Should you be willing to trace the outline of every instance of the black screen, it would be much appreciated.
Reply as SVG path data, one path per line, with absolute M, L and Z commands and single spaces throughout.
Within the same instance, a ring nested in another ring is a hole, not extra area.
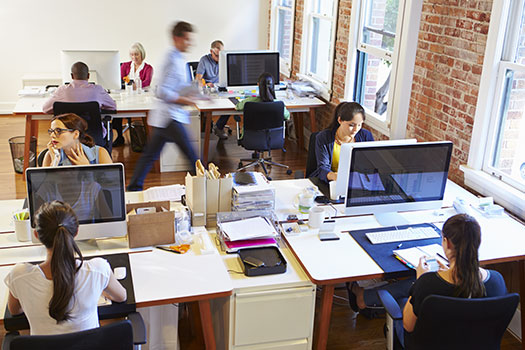
M 279 84 L 279 53 L 258 52 L 260 53 L 227 53 L 227 86 L 236 86 L 257 85 L 258 79 L 262 73 L 267 72 L 272 75 L 275 84 Z
M 60 200 L 71 205 L 76 214 L 80 224 L 99 223 L 105 222 L 120 221 L 125 219 L 125 207 L 123 175 L 123 168 L 121 164 L 111 164 L 113 165 L 96 166 L 53 167 L 47 168 L 35 168 L 27 170 L 27 180 L 29 204 L 32 225 L 34 225 L 34 215 L 43 203 L 55 200 Z
M 352 149 L 347 198 L 347 207 L 352 207 L 370 205 L 439 200 L 443 198 L 448 172 L 452 147 L 452 143 L 447 142 L 443 143 L 418 144 L 398 146 L 357 148 Z

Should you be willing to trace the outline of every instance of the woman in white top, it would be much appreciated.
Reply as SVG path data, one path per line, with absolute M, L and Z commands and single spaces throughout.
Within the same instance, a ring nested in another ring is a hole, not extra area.
M 118 282 L 106 260 L 99 258 L 83 261 L 82 255 L 74 240 L 78 230 L 78 219 L 69 205 L 58 201 L 44 204 L 35 215 L 37 237 L 47 249 L 46 261 L 37 265 L 26 263 L 17 264 L 4 280 L 9 289 L 8 306 L 10 312 L 14 315 L 24 312 L 29 322 L 31 335 L 44 335 L 70 333 L 99 327 L 97 305 L 101 294 L 116 302 L 123 302 L 127 298 L 125 288 Z

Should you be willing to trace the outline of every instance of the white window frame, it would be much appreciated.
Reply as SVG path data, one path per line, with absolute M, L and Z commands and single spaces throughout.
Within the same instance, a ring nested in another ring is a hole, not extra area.
M 505 50 L 505 35 L 509 28 L 516 28 L 525 0 L 500 0 L 493 3 L 482 72 L 479 92 L 467 165 L 460 166 L 465 175 L 465 184 L 485 196 L 491 196 L 500 204 L 521 217 L 525 219 L 525 193 L 517 183 L 498 170 L 491 166 L 495 148 L 495 134 L 499 117 L 505 77 L 503 76 L 507 68 L 521 70 L 522 66 L 509 62 L 501 61 L 509 55 Z M 511 31 L 507 40 L 516 41 L 517 31 Z M 507 44 L 507 50 L 511 50 L 512 44 Z
M 349 101 L 353 100 L 356 72 L 356 64 L 358 56 L 358 49 L 362 50 L 366 47 L 366 51 L 380 58 L 391 60 L 392 64 L 388 102 L 385 121 L 372 111 L 366 109 L 367 125 L 392 139 L 402 139 L 406 137 L 406 127 L 412 87 L 412 82 L 423 0 L 399 0 L 399 5 L 394 48 L 391 54 L 384 50 L 374 47 L 368 47 L 360 42 L 361 33 L 363 28 L 362 22 L 364 17 L 364 0 L 353 0 L 351 17 L 347 67 L 345 90 L 345 100 Z
M 284 58 L 280 56 L 280 73 L 287 77 L 290 77 L 292 69 L 293 48 L 294 44 L 294 38 L 295 34 L 294 30 L 295 20 L 295 0 L 291 0 L 292 4 L 290 8 L 283 6 L 278 5 L 279 0 L 272 0 L 271 7 L 271 13 L 270 40 L 270 49 L 274 51 L 278 51 L 278 41 L 277 37 L 278 33 L 278 14 L 279 10 L 291 11 L 292 20 L 290 32 L 291 40 L 291 49 L 289 58 Z
M 327 100 L 331 99 L 330 98 L 333 76 L 334 55 L 337 27 L 338 6 L 339 0 L 333 0 L 333 10 L 331 14 L 321 14 L 311 13 L 312 2 L 316 0 L 305 0 L 304 5 L 303 30 L 303 37 L 301 49 L 301 56 L 300 73 L 299 77 L 310 81 L 321 90 L 321 96 Z M 328 70 L 327 81 L 325 81 L 320 77 L 310 72 L 309 71 L 309 54 L 312 43 L 312 28 L 313 18 L 317 18 L 331 21 L 332 28 L 331 33 L 331 43 L 329 51 Z

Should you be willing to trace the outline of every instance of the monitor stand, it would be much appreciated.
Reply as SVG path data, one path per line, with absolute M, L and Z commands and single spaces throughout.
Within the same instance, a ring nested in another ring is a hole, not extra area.
M 389 226 L 395 226 L 408 225 L 409 223 L 406 219 L 397 212 L 385 212 L 383 213 L 374 213 L 374 216 L 380 225 L 388 227 Z

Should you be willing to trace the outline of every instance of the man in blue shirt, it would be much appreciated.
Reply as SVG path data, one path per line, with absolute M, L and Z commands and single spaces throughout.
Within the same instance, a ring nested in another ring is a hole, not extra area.
M 193 166 L 198 158 L 188 139 L 184 125 L 190 122 L 189 113 L 182 107 L 186 105 L 194 105 L 193 97 L 195 92 L 191 89 L 191 82 L 187 73 L 186 62 L 182 54 L 188 50 L 192 43 L 193 27 L 189 23 L 180 21 L 173 27 L 172 36 L 174 46 L 168 53 L 161 69 L 161 77 L 156 94 L 158 99 L 156 107 L 148 116 L 148 123 L 152 128 L 152 134 L 143 153 L 137 163 L 130 183 L 127 188 L 128 191 L 142 191 L 145 177 L 159 156 L 166 142 L 175 142 L 188 158 Z
M 224 48 L 223 42 L 219 40 L 216 40 L 211 43 L 210 53 L 201 57 L 196 72 L 195 79 L 198 81 L 204 80 L 207 85 L 213 86 L 219 82 L 219 57 L 220 53 Z M 224 128 L 230 116 L 226 115 L 220 117 L 213 129 L 215 134 L 222 140 L 227 139 L 228 135 L 225 131 Z

